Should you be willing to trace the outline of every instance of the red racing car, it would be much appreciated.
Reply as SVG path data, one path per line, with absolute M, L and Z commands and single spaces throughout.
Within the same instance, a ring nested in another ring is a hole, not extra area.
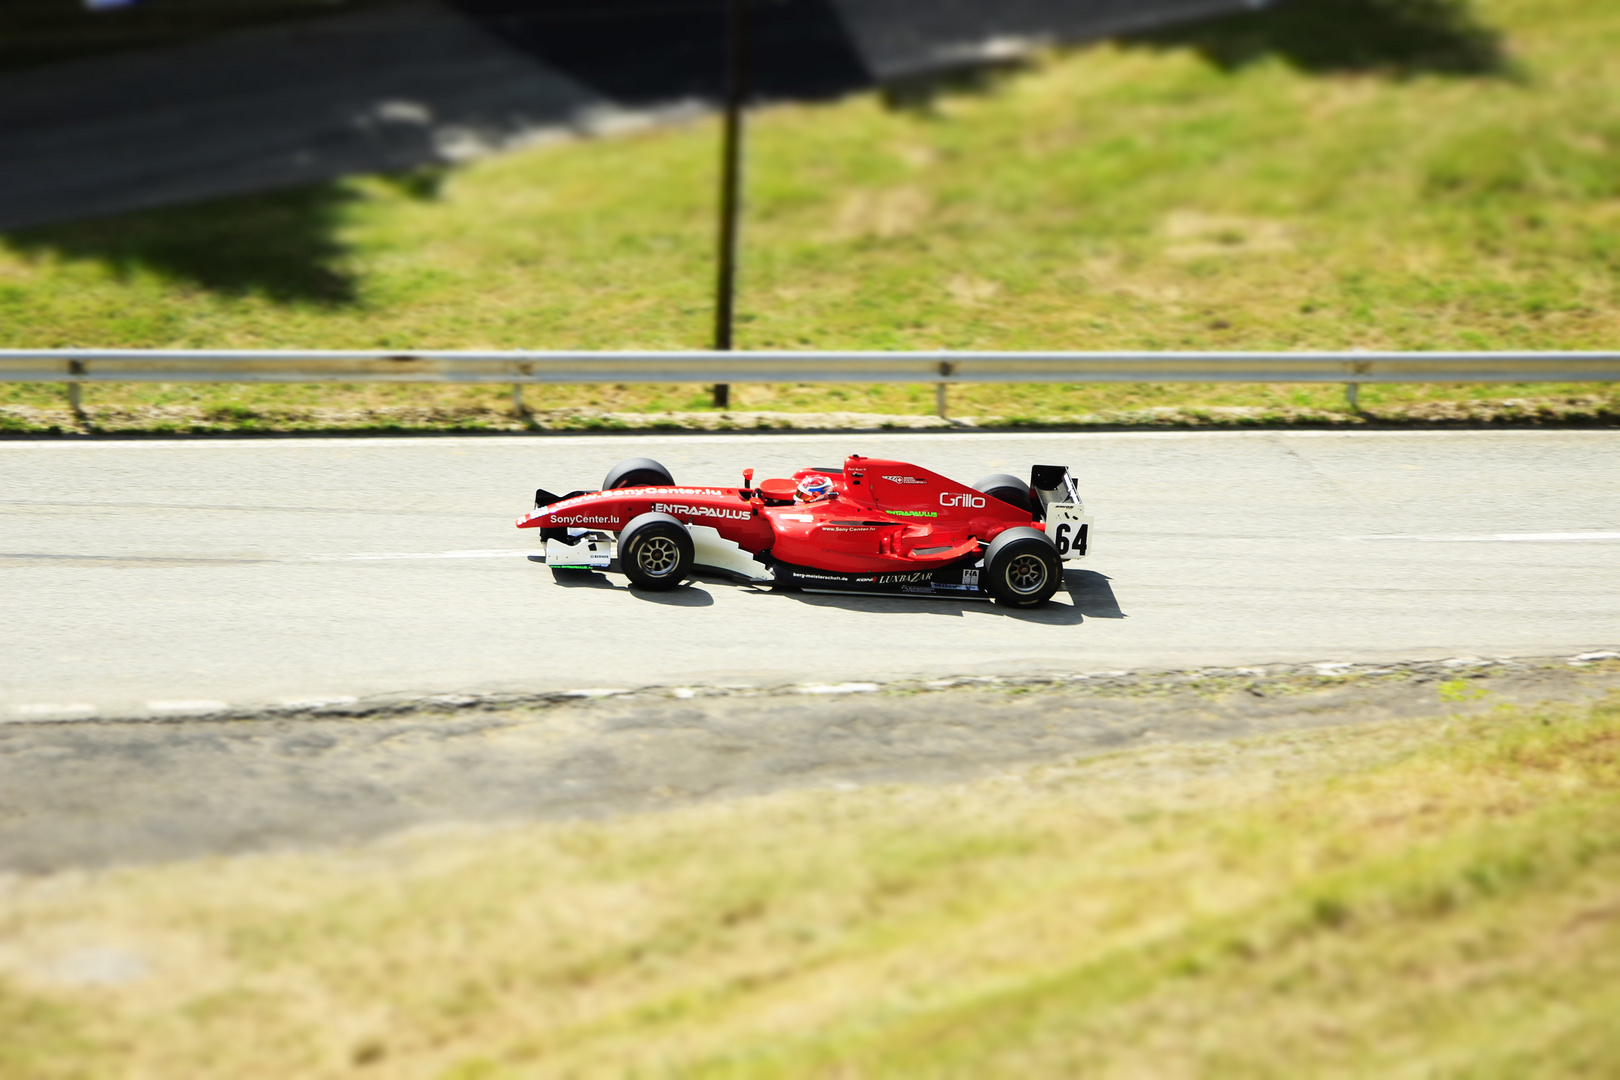
M 534 509 L 518 520 L 517 528 L 540 528 L 547 564 L 555 568 L 610 569 L 615 559 L 635 587 L 664 590 L 680 584 L 694 568 L 725 571 L 751 581 L 818 591 L 992 598 L 999 604 L 1028 608 L 1047 602 L 1061 584 L 1063 562 L 1087 555 L 1093 529 L 1067 467 L 1034 465 L 1028 481 L 998 473 L 969 487 L 913 464 L 854 455 L 837 467 L 802 468 L 791 478 L 753 482 L 753 470 L 744 470 L 741 486 L 677 486 L 664 466 L 648 458 L 629 459 L 608 472 L 600 491 L 575 491 L 563 496 L 537 490 Z

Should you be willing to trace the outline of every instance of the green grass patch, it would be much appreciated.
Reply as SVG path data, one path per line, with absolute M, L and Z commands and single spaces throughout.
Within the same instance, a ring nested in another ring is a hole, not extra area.
M 1553 706 L 1120 754 L 949 787 L 800 792 L 607 822 L 418 835 L 343 852 L 241 857 L 11 885 L 0 897 L 0 1012 L 8 1027 L 0 1067 L 47 1061 L 61 1074 L 324 1075 L 364 1064 L 384 1075 L 986 1076 L 1005 1075 L 1598 1074 L 1620 1047 L 1620 706 L 1616 698 L 1591 708 Z M 66 974 L 87 950 L 135 955 L 145 967 L 126 981 L 76 982 Z
M 1620 295 L 1620 11 L 1599 0 L 1325 0 L 1155 36 L 1042 56 L 1001 77 L 757 112 L 750 133 L 749 202 L 737 343 L 750 348 L 1006 349 L 1613 349 Z M 8 347 L 693 348 L 708 343 L 717 130 L 705 121 L 618 138 L 541 147 L 447 171 L 349 182 L 10 234 L 0 242 L 0 320 Z M 951 411 L 966 416 L 1046 418 L 1157 408 L 1343 409 L 1338 387 L 1168 386 L 984 386 L 953 389 Z M 497 407 L 502 388 L 94 387 L 86 400 L 107 409 L 156 407 L 176 398 L 265 412 L 299 403 L 339 408 L 390 399 L 417 408 Z M 741 387 L 738 408 L 791 412 L 929 413 L 929 387 Z M 530 407 L 655 413 L 708 408 L 697 386 L 537 388 Z M 1368 387 L 1361 401 L 1373 412 L 1442 401 L 1595 397 L 1580 408 L 1613 413 L 1615 393 L 1586 387 Z M 8 386 L 0 404 L 58 406 L 61 388 Z

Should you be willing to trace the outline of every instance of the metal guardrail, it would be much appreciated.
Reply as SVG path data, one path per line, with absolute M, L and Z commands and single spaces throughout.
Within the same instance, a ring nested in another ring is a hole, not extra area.
M 1351 408 L 1357 407 L 1359 386 L 1364 383 L 1421 382 L 1553 382 L 1620 381 L 1620 353 L 1578 352 L 1294 352 L 832 352 L 788 351 L 586 352 L 151 350 L 0 350 L 0 381 L 67 383 L 72 407 L 79 411 L 82 384 L 127 382 L 278 382 L 487 383 L 512 384 L 514 406 L 521 409 L 524 385 L 580 383 L 714 383 L 890 382 L 935 384 L 937 414 L 946 415 L 946 388 L 953 383 L 993 382 L 1054 383 L 1153 382 L 1342 383 Z
M 127 382 L 324 382 L 560 384 L 569 383 L 711 383 L 874 382 L 931 383 L 1020 382 L 1249 382 L 1258 383 L 1535 382 L 1620 382 L 1620 352 L 967 352 L 713 351 L 661 352 L 176 350 L 59 349 L 55 350 L 0 350 L 0 381 L 81 384 Z

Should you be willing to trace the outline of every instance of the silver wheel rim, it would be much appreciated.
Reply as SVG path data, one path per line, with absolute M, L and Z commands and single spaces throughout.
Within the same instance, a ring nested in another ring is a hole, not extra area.
M 665 536 L 653 536 L 645 539 L 638 546 L 636 561 L 641 570 L 651 577 L 666 577 L 674 571 L 680 560 L 679 547 L 672 538 Z
M 1006 582 L 1010 589 L 1020 595 L 1028 595 L 1038 592 L 1045 584 L 1048 574 L 1048 568 L 1044 560 L 1032 554 L 1017 555 L 1009 562 L 1005 575 Z

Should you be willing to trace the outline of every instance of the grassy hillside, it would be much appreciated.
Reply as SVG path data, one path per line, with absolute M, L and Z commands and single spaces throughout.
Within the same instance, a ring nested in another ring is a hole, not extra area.
M 1601 0 L 1314 0 L 1172 34 L 1044 56 L 1027 68 L 953 87 L 912 87 L 824 106 L 766 108 L 752 123 L 740 345 L 788 348 L 1615 348 L 1620 323 L 1620 6 Z M 12 234 L 0 246 L 0 334 L 8 346 L 675 348 L 707 344 L 716 130 L 706 122 L 638 135 L 542 147 L 443 173 L 356 180 L 286 193 Z M 1334 388 L 1024 388 L 961 390 L 958 412 L 1035 416 L 1160 404 L 1336 405 Z M 744 407 L 927 412 L 932 394 L 905 388 L 748 388 Z M 307 390 L 90 390 L 91 405 L 154 401 L 248 408 L 309 399 Z M 703 406 L 699 388 L 561 389 L 534 403 L 652 410 Z M 323 402 L 448 401 L 490 407 L 502 391 L 321 391 Z M 1370 390 L 1369 405 L 1472 395 L 1446 388 Z M 0 405 L 56 402 L 60 390 L 4 388 Z M 1574 394 L 1579 387 L 1490 389 L 1489 394 Z
M 473 1078 L 556 1076 L 1603 1076 L 1620 1054 L 1620 700 L 1590 708 L 1540 707 L 1121 754 L 949 787 L 800 792 L 601 823 L 428 833 L 341 852 L 255 856 L 8 883 L 0 895 L 0 1077 L 58 1077 L 371 1076 Z M 1461 680 L 1439 685 L 1441 702 L 1481 696 Z

